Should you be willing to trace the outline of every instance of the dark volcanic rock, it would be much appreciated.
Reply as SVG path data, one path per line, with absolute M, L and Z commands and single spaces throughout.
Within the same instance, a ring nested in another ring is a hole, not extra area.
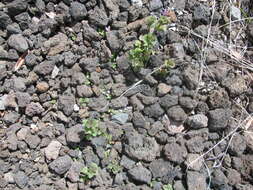
M 45 61 L 41 63 L 40 64 L 35 66 L 34 68 L 34 72 L 41 75 L 46 75 L 51 74 L 52 70 L 53 71 L 55 64 L 51 61 Z
M 164 153 L 167 160 L 168 158 L 168 160 L 179 164 L 182 163 L 187 155 L 187 151 L 185 147 L 184 146 L 180 146 L 180 145 L 174 142 L 170 143 L 169 143 L 164 146 Z
M 97 7 L 96 6 L 93 10 L 89 11 L 89 20 L 91 24 L 101 27 L 103 27 L 107 26 L 108 22 L 109 22 L 109 18 L 107 17 L 106 12 L 101 9 Z
M 49 168 L 56 173 L 60 175 L 61 175 L 67 172 L 70 168 L 72 164 L 72 160 L 69 156 L 65 155 L 65 156 L 60 157 L 55 160 L 49 164 Z
M 28 183 L 28 176 L 22 171 L 17 172 L 14 176 L 15 183 L 16 183 L 19 188 L 24 188 Z
M 166 95 L 160 99 L 160 102 L 161 106 L 165 108 L 166 109 L 170 108 L 171 107 L 178 104 L 178 96 L 172 95 Z
M 152 176 L 151 172 L 146 168 L 142 166 L 137 166 L 133 168 L 128 171 L 128 173 L 132 179 L 138 182 L 142 183 L 146 183 L 146 184 L 150 183 Z
M 31 117 L 33 117 L 33 116 L 41 114 L 44 110 L 45 111 L 43 107 L 38 103 L 35 103 L 33 102 L 31 103 L 26 106 L 26 110 L 25 111 L 26 115 L 27 115 Z
M 232 111 L 229 109 L 214 109 L 216 110 L 209 111 L 208 114 L 208 120 L 209 118 L 208 126 L 210 130 L 216 131 L 222 129 L 224 129 L 227 125 L 228 121 L 232 115 Z
M 14 34 L 10 36 L 8 40 L 8 45 L 13 48 L 22 53 L 28 50 L 28 44 L 25 38 L 20 34 Z
M 174 106 L 170 108 L 167 110 L 168 117 L 169 116 L 172 120 L 177 121 L 185 121 L 183 120 L 187 119 L 187 115 L 184 111 L 180 106 Z
M 86 7 L 82 4 L 78 2 L 72 2 L 70 8 L 70 14 L 73 18 L 74 20 L 79 21 L 83 20 L 86 17 L 87 13 Z
M 69 116 L 73 113 L 74 109 L 75 99 L 73 96 L 64 95 L 59 97 L 58 105 L 58 109 L 63 111 L 65 115 Z
M 150 106 L 145 107 L 144 109 L 144 113 L 150 117 L 158 118 L 164 114 L 164 111 L 158 103 L 156 103 Z
M 156 142 L 154 138 L 146 137 L 145 136 L 134 133 L 129 133 L 131 134 L 127 134 L 126 139 L 127 137 L 127 141 L 124 145 L 124 149 L 127 155 L 131 158 L 138 160 L 142 160 L 148 162 L 149 162 L 153 161 L 156 157 L 159 151 L 159 146 Z
M 4 29 L 10 24 L 12 23 L 11 19 L 10 18 L 7 14 L 2 11 L 0 11 L 0 27 Z

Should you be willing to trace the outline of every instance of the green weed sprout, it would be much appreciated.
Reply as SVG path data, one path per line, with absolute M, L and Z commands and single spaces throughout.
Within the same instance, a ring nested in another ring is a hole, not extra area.
M 171 184 L 166 184 L 168 185 L 163 185 L 163 190 L 173 190 L 173 188 Z
M 112 161 L 107 167 L 107 169 L 111 172 L 116 175 L 118 173 L 122 170 L 122 168 L 117 161 Z
M 98 164 L 92 163 L 91 164 L 89 167 L 85 167 L 80 171 L 81 179 L 85 182 L 86 182 L 96 176 L 99 168 L 97 165 Z
M 140 36 L 138 40 L 137 39 L 134 45 L 134 48 L 129 51 L 129 57 L 132 63 L 132 67 L 135 71 L 139 71 L 142 67 L 147 67 L 147 63 L 150 58 L 151 55 L 154 54 L 154 49 L 155 45 L 157 42 L 157 38 L 155 34 L 155 32 L 160 31 L 164 31 L 166 30 L 166 26 L 169 22 L 169 21 L 168 17 L 162 16 L 158 19 L 154 16 L 149 16 L 146 21 L 149 31 L 147 34 L 143 35 Z
M 92 119 L 87 119 L 83 120 L 83 125 L 84 129 L 85 137 L 87 140 L 90 140 L 95 137 L 100 136 L 104 134 L 103 130 L 99 127 L 99 120 L 91 118 Z

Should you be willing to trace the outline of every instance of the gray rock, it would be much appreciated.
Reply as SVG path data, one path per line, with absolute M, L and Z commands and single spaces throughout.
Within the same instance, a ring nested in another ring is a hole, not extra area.
M 193 20 L 197 22 L 199 24 L 209 24 L 210 22 L 210 18 L 209 18 L 211 14 L 210 11 L 209 7 L 205 6 L 202 4 L 199 5 L 194 8 L 193 16 Z
M 80 97 L 91 97 L 93 95 L 93 91 L 92 91 L 91 87 L 84 85 L 79 85 L 81 86 L 77 86 L 77 95 Z
M 107 32 L 106 33 L 106 38 L 108 42 L 110 48 L 112 52 L 116 52 L 120 51 L 121 47 L 122 47 L 122 43 L 120 41 L 118 36 L 118 32 L 116 31 L 109 31 Z
M 129 176 L 134 180 L 138 182 L 143 183 L 149 184 L 151 180 L 152 176 L 151 172 L 146 168 L 142 166 L 137 166 L 133 168 L 128 171 Z
M 101 27 L 103 27 L 107 26 L 108 22 L 109 22 L 109 18 L 107 17 L 106 12 L 101 9 L 97 7 L 96 7 L 90 11 L 89 12 L 89 20 L 91 24 Z
M 2 11 L 0 11 L 0 28 L 5 29 L 8 25 L 12 23 L 12 21 L 8 15 Z
M 76 62 L 78 57 L 70 51 L 66 52 L 64 54 L 64 64 L 69 67 L 73 66 Z
M 7 96 L 9 95 L 4 95 L 0 97 L 0 108 L 1 112 L 3 110 L 5 110 L 5 105 L 7 104 L 6 99 L 7 101 Z
M 157 93 L 158 96 L 163 96 L 167 94 L 168 94 L 171 89 L 171 86 L 166 85 L 168 84 L 163 83 L 159 83 Z
M 73 112 L 74 110 L 75 98 L 73 96 L 63 95 L 59 97 L 58 104 L 58 109 L 62 111 L 63 111 L 66 116 L 70 116 Z
M 18 142 L 17 138 L 15 134 L 12 134 L 8 136 L 7 141 L 8 149 L 12 151 L 13 151 L 17 150 L 17 146 Z
M 27 134 L 25 141 L 31 149 L 34 149 L 40 144 L 41 140 L 38 136 L 39 135 L 33 135 L 29 134 L 28 136 Z
M 170 162 L 166 161 L 162 159 L 157 159 L 159 160 L 154 160 L 149 166 L 149 168 L 152 173 L 153 178 L 160 178 L 160 179 L 165 176 L 169 173 L 169 171 L 173 169 L 173 167 Z
M 187 119 L 187 115 L 184 111 L 180 106 L 172 106 L 174 107 L 170 107 L 167 111 L 168 117 L 175 121 L 183 121 Z
M 131 0 L 131 4 L 135 6 L 142 7 L 143 5 L 143 4 L 142 0 Z
M 197 172 L 192 171 L 188 171 L 187 174 L 187 185 L 188 189 L 196 190 L 201 189 L 206 189 L 207 184 L 206 183 L 206 178 L 204 174 L 201 174 Z
M 197 136 L 192 138 L 186 142 L 186 146 L 188 150 L 188 152 L 193 153 L 201 153 L 204 149 L 204 139 L 201 137 Z
M 182 74 L 183 76 L 183 78 L 187 88 L 192 89 L 192 90 L 196 88 L 198 84 L 199 73 L 199 69 L 195 66 L 191 65 L 187 65 Z
M 44 12 L 46 7 L 45 2 L 42 0 L 36 0 L 35 5 L 40 12 Z
M 68 144 L 72 145 L 80 143 L 83 139 L 84 138 L 83 127 L 82 125 L 74 125 L 76 126 L 71 127 L 66 130 L 66 140 Z
M 210 130 L 215 131 L 220 130 L 226 128 L 228 121 L 232 115 L 232 111 L 229 109 L 214 109 L 216 110 L 209 111 L 208 114 L 208 120 L 209 118 L 208 126 Z
M 160 104 L 163 108 L 167 109 L 178 104 L 178 96 L 174 95 L 166 95 L 160 99 Z
M 124 97 L 120 97 L 112 100 L 111 103 L 110 107 L 113 109 L 115 109 L 126 108 L 128 104 L 128 99 L 127 98 L 123 96 Z
M 0 81 L 2 81 L 7 75 L 7 67 L 6 69 L 7 63 L 4 61 L 0 61 Z M 0 56 L 1 58 L 1 54 Z
M 219 169 L 217 169 L 213 171 L 211 184 L 212 184 L 213 187 L 219 187 L 223 185 L 228 184 L 228 180 L 224 173 Z
M 211 109 L 220 108 L 230 108 L 231 104 L 230 99 L 229 101 L 229 97 L 226 91 L 226 90 L 221 88 L 221 89 L 211 91 L 210 95 L 208 97 L 207 102 L 209 106 Z
M 246 141 L 244 137 L 245 136 L 239 135 L 241 134 L 237 134 L 233 136 L 233 141 L 232 139 L 231 143 L 229 147 L 229 150 L 230 154 L 237 156 L 239 156 L 243 154 L 246 148 Z
M 200 161 L 195 162 L 193 162 L 201 156 L 198 154 L 188 154 L 186 160 L 186 164 L 189 168 L 191 170 L 200 171 L 201 167 L 202 169 L 203 163 L 203 159 L 198 160 Z
M 203 114 L 198 114 L 191 116 L 187 118 L 186 123 L 190 128 L 194 129 L 198 129 L 207 127 L 208 123 L 208 117 L 207 117 Z
M 6 28 L 9 34 L 18 34 L 22 33 L 22 31 L 17 23 L 14 23 L 9 25 L 8 24 L 7 28 Z
M 74 183 L 79 181 L 80 171 L 83 170 L 81 169 L 85 167 L 84 164 L 77 161 L 73 162 L 73 163 L 67 174 L 67 178 L 72 182 Z
M 188 110 L 193 110 L 197 105 L 197 101 L 189 97 L 180 97 L 179 100 L 179 104 L 184 108 Z
M 242 179 L 241 176 L 241 175 L 237 170 L 230 168 L 226 171 L 226 174 L 228 181 L 229 184 L 232 185 L 240 184 Z
M 16 112 L 12 111 L 13 112 L 9 112 L 4 115 L 3 120 L 6 124 L 13 124 L 17 122 L 20 117 L 20 114 Z
M 172 57 L 177 59 L 179 60 L 183 60 L 185 56 L 185 53 L 184 48 L 182 43 L 174 43 L 172 44 L 171 45 L 172 53 Z
M 126 135 L 127 141 L 124 145 L 124 149 L 127 155 L 131 158 L 144 161 L 149 162 L 153 161 L 156 157 L 159 151 L 159 146 L 156 142 L 154 138 L 146 137 L 142 135 L 135 133 L 130 133 Z
M 135 161 L 131 160 L 131 159 L 124 155 L 123 155 L 120 162 L 120 165 L 127 169 L 129 169 L 133 168 L 134 164 L 135 166 Z
M 233 76 L 235 75 L 229 75 L 223 79 L 222 82 L 222 86 L 224 86 L 228 91 L 230 96 L 235 97 L 236 97 L 242 94 L 242 93 L 246 92 L 246 91 L 248 87 L 247 87 L 245 79 L 239 75 Z
M 17 92 L 16 95 L 18 106 L 22 108 L 26 107 L 29 103 L 30 105 L 31 98 L 29 94 L 30 93 L 22 92 Z
M 97 98 L 92 98 L 89 102 L 88 106 L 92 109 L 99 112 L 103 111 L 107 109 L 109 104 L 105 97 L 101 96 Z
M 67 155 L 63 156 L 62 156 L 58 158 L 49 164 L 49 168 L 57 174 L 61 175 L 67 172 L 70 168 L 72 164 L 72 159 Z
M 90 41 L 97 41 L 101 39 L 101 35 L 99 35 L 99 34 L 96 30 L 89 26 L 89 24 L 85 22 L 83 22 L 83 27 L 82 25 L 83 33 L 83 39 Z
M 59 141 L 54 140 L 52 141 L 51 141 L 49 145 L 45 148 L 45 156 L 47 159 L 48 160 L 54 160 L 58 157 L 59 153 L 60 150 L 62 145 Z
M 73 18 L 74 20 L 79 21 L 83 20 L 86 17 L 87 13 L 86 7 L 82 4 L 78 2 L 72 2 L 70 6 L 70 14 Z
M 154 11 L 163 7 L 163 4 L 161 0 L 151 0 L 149 4 L 149 7 L 150 11 Z
M 26 87 L 24 78 L 18 77 L 19 78 L 14 78 L 13 81 L 13 87 L 15 91 L 21 91 L 21 92 L 25 91 Z
M 36 74 L 43 75 L 47 75 L 51 74 L 54 68 L 55 64 L 51 61 L 45 61 L 39 64 L 34 67 L 34 71 Z
M 231 19 L 234 20 L 240 20 L 241 18 L 241 10 L 235 6 L 233 5 L 231 5 L 230 8 Z
M 122 125 L 123 125 L 127 122 L 129 115 L 126 113 L 118 113 L 120 114 L 116 114 L 112 116 L 112 120 L 113 120 Z
M 8 40 L 8 45 L 13 48 L 22 53 L 28 50 L 28 44 L 25 38 L 20 34 L 14 34 L 10 36 Z
M 186 156 L 187 156 L 187 152 L 186 148 L 182 145 L 181 146 L 178 144 L 174 142 L 170 143 L 169 143 L 164 146 L 163 151 L 164 149 L 164 154 L 167 160 L 180 164 L 181 163 L 184 161 Z
M 158 118 L 164 114 L 164 111 L 161 107 L 159 103 L 156 103 L 150 106 L 148 106 L 144 108 L 144 113 L 150 117 Z
M 11 184 L 15 183 L 14 176 L 15 175 L 11 172 L 6 173 L 4 174 L 4 178 L 7 182 Z
M 79 62 L 79 66 L 85 71 L 91 72 L 96 71 L 96 69 L 99 64 L 99 60 L 96 56 L 95 58 L 82 58 Z
M 40 115 L 41 113 L 45 111 L 44 108 L 39 104 L 41 103 L 35 103 L 33 102 L 31 103 L 26 106 L 25 113 L 26 115 L 32 117 L 36 115 Z
M 93 180 L 91 184 L 91 186 L 97 186 L 106 187 L 110 187 L 112 184 L 113 180 L 110 175 L 106 170 L 107 169 L 99 169 L 97 174 Z
M 14 176 L 15 183 L 16 183 L 18 187 L 22 189 L 23 188 L 28 184 L 28 179 L 29 179 L 26 174 L 22 171 L 18 171 Z

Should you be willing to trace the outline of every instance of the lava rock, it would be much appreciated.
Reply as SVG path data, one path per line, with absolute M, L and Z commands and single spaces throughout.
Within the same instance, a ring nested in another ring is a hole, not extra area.
M 160 83 L 158 86 L 157 96 L 158 95 L 159 96 L 163 96 L 169 93 L 171 89 L 171 86 L 168 86 L 168 85 L 164 83 Z
M 16 95 L 17 102 L 19 107 L 23 108 L 27 106 L 29 103 L 30 105 L 31 99 L 31 95 L 30 97 L 29 93 L 23 92 L 17 92 Z
M 128 171 L 129 176 L 134 180 L 138 182 L 143 183 L 149 184 L 151 180 L 152 176 L 150 171 L 146 168 L 142 166 L 137 166 L 133 168 Z
M 28 145 L 30 149 L 34 149 L 40 144 L 41 140 L 38 136 L 39 135 L 34 135 L 29 134 L 25 136 L 27 137 L 26 138 L 25 141 Z
M 164 111 L 159 104 L 160 103 L 156 103 L 150 106 L 145 107 L 144 109 L 144 113 L 150 117 L 158 118 L 164 114 Z
M 232 115 L 232 111 L 229 109 L 214 109 L 216 110 L 209 111 L 208 114 L 208 120 L 209 118 L 208 126 L 210 130 L 215 131 L 222 129 L 223 129 L 227 126 L 228 122 L 228 121 Z
M 71 127 L 66 130 L 66 140 L 68 144 L 73 145 L 80 143 L 83 139 L 84 138 L 83 127 L 82 125 L 76 125 L 72 127 Z
M 34 69 L 34 71 L 35 73 L 41 75 L 45 75 L 43 76 L 51 74 L 53 70 L 55 65 L 54 62 L 50 61 L 45 61 L 41 63 L 40 64 L 35 66 Z
M 187 174 L 187 185 L 188 189 L 205 189 L 207 185 L 206 182 L 206 178 L 203 174 L 193 171 L 188 171 Z
M 28 2 L 25 0 L 15 0 L 11 2 L 8 6 L 8 11 L 9 15 L 14 16 L 26 10 L 27 6 L 28 6 Z
M 79 65 L 84 71 L 92 72 L 97 70 L 96 69 L 99 64 L 99 60 L 96 56 L 95 58 L 84 58 L 80 60 Z
M 154 11 L 163 7 L 163 4 L 161 0 L 151 0 L 149 4 L 149 7 L 150 11 Z
M 173 167 L 170 162 L 166 161 L 162 159 L 157 159 L 159 160 L 155 160 L 150 163 L 149 168 L 151 170 L 153 178 L 160 178 L 160 179 L 165 176 L 169 173 L 169 171 L 173 169 Z
M 210 11 L 209 7 L 208 7 L 204 5 L 201 4 L 199 5 L 194 8 L 193 15 L 193 20 L 197 22 L 199 24 L 207 24 L 205 25 L 209 24 L 210 20 L 210 18 L 209 18 L 211 14 Z
M 186 121 L 185 122 L 190 128 L 194 129 L 198 129 L 207 127 L 208 123 L 208 117 L 207 117 L 203 114 L 198 114 L 188 117 Z
M 118 36 L 118 32 L 116 31 L 110 31 L 106 32 L 106 38 L 108 42 L 110 48 L 113 53 L 120 51 L 120 50 L 122 46 Z
M 246 142 L 244 136 L 240 135 L 241 134 L 237 134 L 233 136 L 233 140 L 231 142 L 229 147 L 229 151 L 232 155 L 239 156 L 243 154 L 246 148 Z
M 29 46 L 28 48 L 28 44 L 25 38 L 20 34 L 14 34 L 10 36 L 8 40 L 8 45 L 13 48 L 22 53 L 23 53 L 28 50 Z
M 187 65 L 183 72 L 183 74 L 182 72 L 183 77 L 186 87 L 192 90 L 196 89 L 197 86 L 199 81 L 198 82 L 199 78 L 199 69 L 195 66 L 191 65 Z
M 54 160 L 58 157 L 59 153 L 60 150 L 62 145 L 59 141 L 54 140 L 52 141 L 51 141 L 49 145 L 45 148 L 45 156 L 47 159 L 48 160 Z
M 23 188 L 28 184 L 28 180 L 29 180 L 27 175 L 22 171 L 18 171 L 14 176 L 15 183 L 16 183 L 18 187 L 22 189 Z
M 124 125 L 127 121 L 129 117 L 130 116 L 126 113 L 119 113 L 117 114 L 116 114 L 112 116 L 112 120 L 113 120 L 122 125 Z
M 135 133 L 130 133 L 126 135 L 127 142 L 124 145 L 124 149 L 127 155 L 131 158 L 144 161 L 149 162 L 153 161 L 156 157 L 159 151 L 159 146 L 156 142 L 154 138 L 146 137 L 142 135 Z
M 8 25 L 12 23 L 11 19 L 5 12 L 1 11 L 0 12 L 0 28 L 5 29 Z
M 180 106 L 172 106 L 174 107 L 170 107 L 167 111 L 168 117 L 175 121 L 183 121 L 187 119 L 187 115 L 184 111 Z
M 59 97 L 58 104 L 58 109 L 63 111 L 66 116 L 70 116 L 73 112 L 74 110 L 75 98 L 72 96 L 67 95 L 63 95 Z
M 57 174 L 61 175 L 67 172 L 70 168 L 72 164 L 72 159 L 67 155 L 63 156 L 62 156 L 58 158 L 49 164 L 49 168 Z
M 227 93 L 224 89 L 218 89 L 220 90 L 216 90 L 212 91 L 210 95 L 208 96 L 207 101 L 208 104 L 211 109 L 220 108 L 230 108 L 231 104 L 230 100 L 229 102 L 229 97 Z
M 93 10 L 89 11 L 88 16 L 89 14 L 89 19 L 90 23 L 99 27 L 103 27 L 107 26 L 108 22 L 109 22 L 109 18 L 107 17 L 106 12 L 101 9 L 97 7 L 96 6 Z
M 44 108 L 39 104 L 41 103 L 35 103 L 33 102 L 31 103 L 26 106 L 25 113 L 26 115 L 32 117 L 36 115 L 40 115 L 41 113 L 45 111 Z
M 187 154 L 187 151 L 185 147 L 184 146 L 180 146 L 180 145 L 174 142 L 170 143 L 169 143 L 165 145 L 163 149 L 164 153 L 165 156 L 167 160 L 180 164 L 181 163 L 184 161 Z
M 70 15 L 72 16 L 74 20 L 79 21 L 83 20 L 86 16 L 87 15 L 87 11 L 85 5 L 82 4 L 78 2 L 72 2 L 70 6 Z
M 84 85 L 79 85 L 81 86 L 77 86 L 77 95 L 80 97 L 91 97 L 93 95 L 93 91 L 92 91 L 91 87 Z
M 196 136 L 198 137 L 194 137 L 187 141 L 186 146 L 189 152 L 192 153 L 201 153 L 204 149 L 204 142 L 203 144 L 204 139 L 202 137 Z

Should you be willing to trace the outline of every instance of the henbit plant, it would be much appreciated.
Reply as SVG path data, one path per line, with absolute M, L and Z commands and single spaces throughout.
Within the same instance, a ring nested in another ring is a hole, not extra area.
M 83 120 L 83 124 L 85 137 L 87 140 L 91 140 L 92 138 L 100 136 L 104 134 L 104 132 L 99 126 L 99 120 L 91 118 L 89 119 L 87 119 Z
M 91 163 L 90 166 L 86 167 L 85 167 L 80 171 L 81 179 L 85 182 L 86 182 L 96 176 L 99 168 L 96 163 Z
M 168 185 L 163 185 L 163 190 L 173 190 L 173 188 L 171 184 L 166 184 Z
M 85 106 L 88 102 L 89 104 L 89 98 L 85 98 L 81 97 L 83 98 L 79 98 L 79 103 L 81 106 Z
M 142 68 L 146 67 L 151 55 L 155 53 L 154 49 L 155 45 L 158 41 L 156 36 L 156 32 L 163 31 L 167 30 L 166 29 L 166 25 L 170 22 L 169 21 L 168 17 L 164 16 L 161 16 L 158 20 L 156 16 L 151 16 L 146 20 L 149 32 L 146 34 L 140 36 L 139 38 L 140 39 L 135 41 L 134 48 L 129 51 L 129 57 L 132 63 L 132 67 L 134 71 L 138 71 Z
M 115 161 L 113 161 L 110 163 L 109 164 L 107 167 L 107 169 L 111 172 L 116 175 L 118 173 L 122 170 L 122 168 L 117 161 L 113 160 Z

